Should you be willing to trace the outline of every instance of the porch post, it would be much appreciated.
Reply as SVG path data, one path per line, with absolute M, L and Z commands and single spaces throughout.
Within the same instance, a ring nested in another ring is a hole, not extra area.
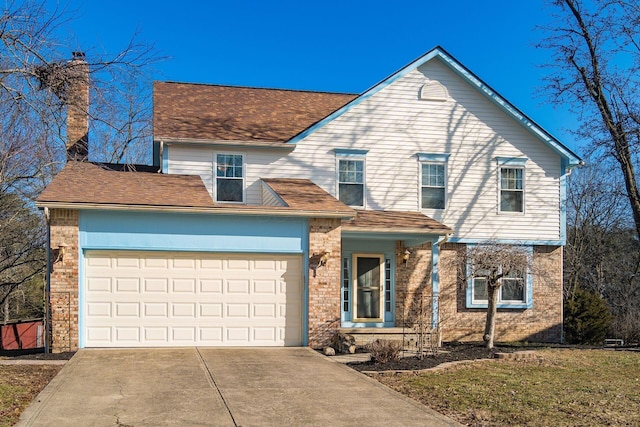
M 431 329 L 437 329 L 439 324 L 439 253 L 440 249 L 439 246 L 444 240 L 446 236 L 440 236 L 432 240 L 431 250 L 432 256 L 432 316 Z

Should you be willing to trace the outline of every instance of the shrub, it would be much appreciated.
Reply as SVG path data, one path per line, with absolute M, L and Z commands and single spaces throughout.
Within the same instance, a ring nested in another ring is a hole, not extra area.
M 386 363 L 400 359 L 400 354 L 402 347 L 400 343 L 396 341 L 385 340 L 381 339 L 376 339 L 376 340 L 366 345 L 366 349 L 371 355 L 371 360 L 375 363 L 385 364 Z
M 605 337 L 612 318 L 606 303 L 600 296 L 588 291 L 579 289 L 575 291 L 573 299 L 565 301 L 564 310 L 564 324 L 565 342 L 572 344 L 587 344 L 598 345 L 602 344 Z

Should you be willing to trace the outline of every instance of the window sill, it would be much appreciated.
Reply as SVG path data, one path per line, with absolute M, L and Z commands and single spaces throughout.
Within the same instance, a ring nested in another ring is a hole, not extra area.
M 498 309 L 528 309 L 533 307 L 533 301 L 527 302 L 500 302 L 496 305 Z M 473 308 L 484 309 L 488 308 L 488 304 L 485 302 L 467 302 L 466 305 L 467 308 Z

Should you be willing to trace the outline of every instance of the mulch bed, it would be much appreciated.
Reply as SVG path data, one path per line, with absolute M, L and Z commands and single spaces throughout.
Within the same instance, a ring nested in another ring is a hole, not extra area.
M 454 343 L 448 343 L 439 348 L 436 354 L 427 354 L 421 359 L 415 356 L 402 357 L 398 360 L 383 364 L 371 362 L 352 362 L 347 364 L 352 368 L 359 371 L 382 371 L 405 370 L 419 370 L 432 368 L 444 363 L 458 361 L 462 361 L 494 358 L 496 353 L 511 353 L 524 350 L 530 350 L 535 348 L 531 346 L 517 346 L 499 345 L 490 350 L 486 349 L 482 344 Z

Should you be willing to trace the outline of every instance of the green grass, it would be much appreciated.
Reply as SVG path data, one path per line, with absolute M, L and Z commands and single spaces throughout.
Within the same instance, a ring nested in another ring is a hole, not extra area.
M 543 350 L 536 352 L 541 356 L 541 360 L 521 361 L 487 361 L 445 370 L 415 374 L 410 373 L 377 375 L 378 380 L 434 409 L 470 425 L 584 426 L 589 425 L 640 425 L 640 352 L 607 351 L 601 350 Z
M 0 427 L 7 427 L 13 425 L 18 419 L 20 415 L 33 399 L 48 383 L 57 373 L 62 366 L 42 365 L 16 365 L 10 366 L 4 365 L 0 365 Z

